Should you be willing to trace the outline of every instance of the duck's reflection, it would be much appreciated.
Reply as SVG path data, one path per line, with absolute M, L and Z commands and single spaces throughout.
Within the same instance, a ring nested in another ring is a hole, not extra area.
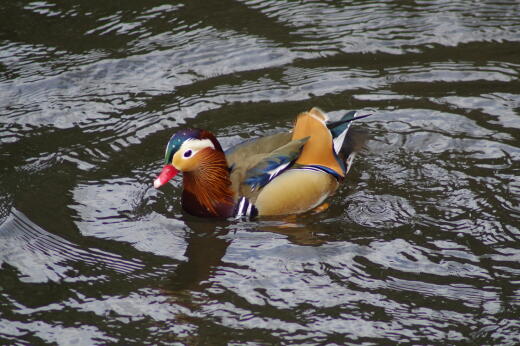
M 232 240 L 225 237 L 229 231 L 227 226 L 231 223 L 224 220 L 208 219 L 198 218 L 185 214 L 184 221 L 190 231 L 187 235 L 186 241 L 188 245 L 184 254 L 187 260 L 179 265 L 172 276 L 168 289 L 173 290 L 200 290 L 209 285 L 208 279 L 211 277 L 213 271 L 222 264 L 222 260 L 231 241 Z
M 273 218 L 266 218 L 253 222 L 234 220 L 203 219 L 184 214 L 184 222 L 190 231 L 186 238 L 187 246 L 184 256 L 188 259 L 179 265 L 171 277 L 171 281 L 166 289 L 174 291 L 183 290 L 195 290 L 199 291 L 211 285 L 211 277 L 218 268 L 223 265 L 223 259 L 229 246 L 235 239 L 230 233 L 242 231 L 253 232 L 269 232 L 284 235 L 292 243 L 304 246 L 317 246 L 323 244 L 325 240 L 316 235 L 316 227 L 312 227 L 313 214 L 295 215 Z M 321 206 L 317 213 L 327 206 Z

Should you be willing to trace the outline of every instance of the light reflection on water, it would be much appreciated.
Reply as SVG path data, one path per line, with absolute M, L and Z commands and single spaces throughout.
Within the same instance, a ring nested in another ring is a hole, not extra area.
M 447 343 L 520 344 L 519 302 L 520 186 L 518 182 L 520 97 L 518 43 L 520 35 L 519 4 L 515 1 L 448 2 L 236 1 L 189 1 L 171 5 L 158 1 L 113 5 L 88 2 L 60 3 L 30 2 L 1 3 L 5 31 L 0 37 L 0 292 L 0 343 L 59 344 L 160 343 L 365 343 L 408 342 L 416 344 Z M 296 113 L 319 105 L 334 119 L 354 108 L 375 114 L 355 125 L 369 131 L 371 139 L 357 160 L 345 184 L 322 213 L 252 221 L 201 220 L 184 214 L 180 208 L 180 180 L 158 191 L 150 183 L 161 167 L 163 148 L 173 131 L 187 125 L 214 131 L 226 148 L 246 139 L 288 129 Z

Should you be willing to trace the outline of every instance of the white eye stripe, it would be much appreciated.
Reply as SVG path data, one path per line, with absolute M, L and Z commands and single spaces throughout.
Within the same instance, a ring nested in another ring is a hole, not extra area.
M 216 149 L 211 141 L 212 140 L 206 139 L 201 140 L 197 139 L 187 139 L 181 146 L 179 150 L 182 154 L 183 159 L 184 158 L 188 158 L 192 157 L 199 151 L 206 148 Z

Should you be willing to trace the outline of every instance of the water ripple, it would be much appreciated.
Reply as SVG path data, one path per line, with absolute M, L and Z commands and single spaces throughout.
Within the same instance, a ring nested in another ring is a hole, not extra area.
M 411 223 L 415 214 L 415 210 L 405 198 L 389 195 L 370 195 L 360 192 L 352 195 L 345 201 L 348 205 L 346 212 L 349 218 L 354 222 L 362 226 L 387 229 L 397 227 Z
M 520 6 L 516 0 L 448 1 L 279 1 L 269 0 L 148 2 L 1 2 L 0 75 L 0 310 L 0 344 L 22 343 L 231 344 L 362 344 L 405 343 L 520 344 L 519 217 L 520 187 L 518 183 L 519 75 Z M 164 146 L 173 131 L 185 126 L 212 130 L 227 148 L 243 140 L 289 129 L 295 114 L 315 106 L 322 107 L 334 120 L 354 108 L 374 115 L 354 125 L 367 130 L 371 137 L 340 189 L 321 212 L 266 220 L 200 220 L 181 212 L 181 178 L 157 191 L 150 185 L 161 166 Z
M 93 266 L 100 266 L 108 268 L 122 274 L 127 274 L 143 268 L 144 264 L 136 259 L 129 260 L 115 254 L 91 248 L 86 251 L 79 246 L 44 230 L 29 220 L 25 215 L 13 208 L 9 216 L 0 226 L 0 235 L 3 239 L 1 252 L 1 262 L 8 263 L 19 269 L 27 282 L 44 282 L 48 280 L 55 281 L 61 280 L 68 269 L 64 267 L 54 266 L 54 269 L 50 269 L 50 259 L 57 264 L 64 261 L 80 262 Z M 48 259 L 43 261 L 41 257 Z M 28 253 L 19 252 L 22 250 Z
M 308 41 L 302 40 L 300 44 L 303 49 L 354 52 L 371 52 L 380 51 L 395 54 L 418 51 L 417 47 L 426 47 L 433 44 L 448 46 L 456 46 L 464 43 L 477 41 L 518 41 L 520 25 L 511 14 L 511 9 L 503 4 L 483 3 L 477 11 L 463 2 L 457 1 L 448 4 L 444 2 L 426 3 L 417 2 L 409 6 L 397 4 L 391 1 L 356 3 L 346 2 L 343 6 L 315 1 L 308 1 L 298 6 L 276 1 L 245 1 L 249 6 L 264 13 L 269 17 L 292 27 L 296 34 L 306 37 Z M 508 4 L 513 7 L 519 6 L 512 1 Z M 481 25 L 482 18 L 486 18 L 486 25 Z

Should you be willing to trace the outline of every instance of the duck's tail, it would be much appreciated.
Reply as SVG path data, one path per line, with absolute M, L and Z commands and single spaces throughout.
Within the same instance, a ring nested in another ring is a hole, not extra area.
M 346 175 L 349 171 L 356 154 L 358 152 L 364 147 L 368 138 L 368 132 L 365 130 L 350 128 L 353 121 L 361 119 L 369 116 L 372 114 L 358 115 L 356 111 L 351 111 L 344 115 L 343 118 L 338 121 L 328 123 L 327 126 L 331 132 L 333 137 L 334 150 L 339 160 L 344 166 L 344 171 Z

